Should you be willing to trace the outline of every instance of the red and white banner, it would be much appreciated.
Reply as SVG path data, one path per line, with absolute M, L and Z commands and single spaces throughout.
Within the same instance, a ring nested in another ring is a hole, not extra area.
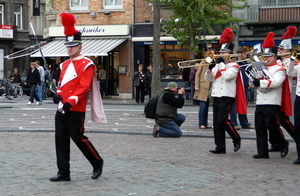
M 0 38 L 13 38 L 13 26 L 11 25 L 0 25 Z

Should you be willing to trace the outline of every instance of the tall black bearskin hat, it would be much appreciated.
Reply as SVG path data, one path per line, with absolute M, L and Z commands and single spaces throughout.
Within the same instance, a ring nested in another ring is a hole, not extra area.
M 274 35 L 276 35 L 272 32 L 269 32 L 266 37 L 262 46 L 264 49 L 263 55 L 264 57 L 271 56 L 276 56 L 278 51 L 278 49 L 276 45 L 275 47 Z
M 67 13 L 62 13 L 58 16 L 61 18 L 61 22 L 64 27 L 64 33 L 66 37 L 65 46 L 73 46 L 77 45 L 82 44 L 81 37 L 81 32 L 80 32 L 74 28 L 76 27 L 74 26 L 76 22 L 74 15 Z
M 220 37 L 220 44 L 222 44 L 221 48 L 219 52 L 227 52 L 229 53 L 233 51 L 234 46 L 235 45 L 231 43 L 234 37 L 234 34 L 232 29 L 230 28 L 225 28 L 223 32 Z

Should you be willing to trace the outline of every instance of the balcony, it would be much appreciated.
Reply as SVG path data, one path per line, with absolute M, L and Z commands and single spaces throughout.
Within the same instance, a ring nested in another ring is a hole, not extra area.
M 266 4 L 248 5 L 247 8 L 238 14 L 240 18 L 246 19 L 245 23 L 248 24 L 257 24 L 278 23 L 291 23 L 300 22 L 300 3 L 298 2 L 296 3 L 279 3 L 269 4 L 271 3 Z

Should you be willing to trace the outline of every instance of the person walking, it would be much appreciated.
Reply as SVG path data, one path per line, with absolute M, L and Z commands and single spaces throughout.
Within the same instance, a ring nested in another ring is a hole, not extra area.
M 263 53 L 264 63 L 261 62 L 261 64 L 265 65 L 266 69 L 270 76 L 265 79 L 258 79 L 254 77 L 252 82 L 255 87 L 257 87 L 257 96 L 255 114 L 255 128 L 256 134 L 257 154 L 253 155 L 253 159 L 269 158 L 268 140 L 268 130 L 270 137 L 270 141 L 272 141 L 273 146 L 280 149 L 280 156 L 284 157 L 288 154 L 288 150 L 289 142 L 285 138 L 280 127 L 279 117 L 280 107 L 283 107 L 284 101 L 282 102 L 283 95 L 285 96 L 290 96 L 289 92 L 287 95 L 286 95 L 283 90 L 289 90 L 289 86 L 287 89 L 284 89 L 284 82 L 286 78 L 286 69 L 277 63 L 276 61 L 278 49 L 274 44 L 274 32 L 269 32 L 266 37 L 263 44 L 264 51 Z
M 136 89 L 136 102 L 137 104 L 141 103 L 144 104 L 145 90 L 146 82 L 145 73 L 143 71 L 143 65 L 141 64 L 139 64 L 138 69 L 139 70 L 134 73 L 134 86 Z
M 58 171 L 57 175 L 49 179 L 51 182 L 66 181 L 70 181 L 70 138 L 71 138 L 93 167 L 91 179 L 96 179 L 100 177 L 102 173 L 104 161 L 90 141 L 84 134 L 84 125 L 88 93 L 90 88 L 91 99 L 91 107 L 92 121 L 97 123 L 106 122 L 106 118 L 103 110 L 103 106 L 96 75 L 95 72 L 96 68 L 92 60 L 81 55 L 82 48 L 81 33 L 74 28 L 75 18 L 72 14 L 66 13 L 59 14 L 60 15 L 66 37 L 65 46 L 70 59 L 67 60 L 60 64 L 61 71 L 58 86 L 57 93 L 53 97 L 53 102 L 59 105 L 55 117 L 55 142 L 57 163 Z
M 42 102 L 41 101 L 40 97 L 36 94 L 36 87 L 41 85 L 40 76 L 38 69 L 36 69 L 35 64 L 35 62 L 31 62 L 30 65 L 30 69 L 29 69 L 25 84 L 25 85 L 30 84 L 30 96 L 29 100 L 28 105 L 32 105 L 32 104 L 35 98 L 37 102 L 37 105 L 39 105 L 38 103 Z
M 44 92 L 45 84 L 45 71 L 43 67 L 39 65 L 41 64 L 40 63 L 39 61 L 35 61 L 35 65 L 37 70 L 39 71 L 40 75 L 40 86 L 39 84 L 36 88 L 36 93 L 39 98 L 40 102 L 39 100 L 36 104 L 38 105 L 42 105 L 43 96 Z
M 239 67 L 237 63 L 233 62 L 229 55 L 230 52 L 232 52 L 234 45 L 230 43 L 234 36 L 231 28 L 225 28 L 220 38 L 220 42 L 222 45 L 220 51 L 220 55 L 224 57 L 217 58 L 215 63 L 211 63 L 205 75 L 205 81 L 213 81 L 213 85 L 211 95 L 214 99 L 213 104 L 213 125 L 215 144 L 216 146 L 214 150 L 208 151 L 215 154 L 222 154 L 226 153 L 225 132 L 229 134 L 233 141 L 234 147 L 233 149 L 235 153 L 240 149 L 241 143 L 241 138 L 237 131 L 233 127 L 228 118 L 230 112 L 236 96 L 236 92 L 237 86 L 236 82 L 239 70 Z

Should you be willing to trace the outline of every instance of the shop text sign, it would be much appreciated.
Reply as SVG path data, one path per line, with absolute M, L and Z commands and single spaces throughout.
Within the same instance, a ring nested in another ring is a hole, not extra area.
M 0 25 L 0 38 L 13 38 L 13 26 L 11 25 Z
M 82 33 L 82 36 L 114 36 L 129 35 L 129 25 L 88 25 L 84 26 L 75 26 L 75 29 Z M 65 36 L 64 33 L 64 28 L 61 26 L 53 26 L 55 27 L 50 27 L 45 31 L 44 32 L 44 37 L 56 37 Z

